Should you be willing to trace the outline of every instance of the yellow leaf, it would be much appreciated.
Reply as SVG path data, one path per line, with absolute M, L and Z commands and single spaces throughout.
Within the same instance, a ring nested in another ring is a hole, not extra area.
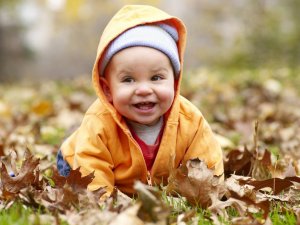
M 3 117 L 9 117 L 11 115 L 11 111 L 10 108 L 5 102 L 1 101 L 0 102 L 0 116 Z
M 32 112 L 33 112 L 38 115 L 41 116 L 47 116 L 53 113 L 53 105 L 50 101 L 44 100 L 43 100 L 36 102 L 32 107 Z

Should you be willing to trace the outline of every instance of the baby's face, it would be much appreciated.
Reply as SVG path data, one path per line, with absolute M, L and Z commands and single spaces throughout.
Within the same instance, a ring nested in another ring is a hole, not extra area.
M 135 122 L 146 125 L 152 125 L 156 123 L 160 117 L 168 111 L 172 104 L 175 92 L 174 89 L 174 76 L 171 64 L 167 56 L 161 52 L 152 48 L 144 47 L 130 47 L 119 52 L 115 55 L 112 58 L 106 69 L 104 82 L 102 82 L 104 91 L 108 99 L 113 105 L 119 113 L 128 119 Z

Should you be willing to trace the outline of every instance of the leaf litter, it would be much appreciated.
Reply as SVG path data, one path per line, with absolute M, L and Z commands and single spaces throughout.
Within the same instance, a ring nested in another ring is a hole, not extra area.
M 205 110 L 212 113 L 210 118 L 212 126 L 224 148 L 224 177 L 216 177 L 201 159 L 193 159 L 171 171 L 168 187 L 151 187 L 137 181 L 135 185 L 137 196 L 132 199 L 116 189 L 109 198 L 102 198 L 106 194 L 104 189 L 89 192 L 86 187 L 93 179 L 93 173 L 83 178 L 78 170 L 72 170 L 70 176 L 66 178 L 59 175 L 54 165 L 56 152 L 63 138 L 77 126 L 90 102 L 95 98 L 84 79 L 73 81 L 72 91 L 66 91 L 56 83 L 51 83 L 48 87 L 41 85 L 39 89 L 14 85 L 13 88 L 3 85 L 0 91 L 0 150 L 1 162 L 0 207 L 5 210 L 17 203 L 41 212 L 30 216 L 33 222 L 38 217 L 42 224 L 52 223 L 59 224 L 63 221 L 72 224 L 198 224 L 197 208 L 208 209 L 206 219 L 215 224 L 222 224 L 220 217 L 232 224 L 271 224 L 270 215 L 274 205 L 279 205 L 280 210 L 292 212 L 300 225 L 300 180 L 299 176 L 300 166 L 300 138 L 299 134 L 300 116 L 299 110 L 300 102 L 297 92 L 292 88 L 275 91 L 270 87 L 268 79 L 262 84 L 250 81 L 239 84 L 218 84 L 206 79 L 215 89 L 188 89 L 187 95 L 194 102 L 202 102 L 206 104 Z M 188 207 L 184 209 L 176 209 L 175 203 L 183 199 Z M 166 203 L 164 195 L 175 204 Z M 230 215 L 231 208 L 237 212 L 235 216 Z M 22 98 L 15 93 L 23 93 Z M 237 94 L 240 102 L 236 102 Z

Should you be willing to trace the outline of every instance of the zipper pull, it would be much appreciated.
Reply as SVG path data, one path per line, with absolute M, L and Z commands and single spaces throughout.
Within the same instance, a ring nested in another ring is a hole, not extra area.
M 147 183 L 149 186 L 153 186 L 152 180 L 151 177 L 150 171 L 147 171 Z

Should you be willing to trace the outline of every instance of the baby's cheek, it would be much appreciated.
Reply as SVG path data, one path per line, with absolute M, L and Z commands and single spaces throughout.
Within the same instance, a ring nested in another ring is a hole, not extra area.
M 173 101 L 175 94 L 173 89 L 170 89 L 166 91 L 165 95 L 166 99 L 170 99 L 169 100 Z
M 119 104 L 128 104 L 130 100 L 130 96 L 126 90 L 122 91 L 122 89 L 120 89 L 116 95 L 115 98 L 117 102 L 118 100 Z
M 170 106 L 172 104 L 174 97 L 174 91 L 165 91 L 163 94 L 162 92 L 161 99 L 165 104 Z

